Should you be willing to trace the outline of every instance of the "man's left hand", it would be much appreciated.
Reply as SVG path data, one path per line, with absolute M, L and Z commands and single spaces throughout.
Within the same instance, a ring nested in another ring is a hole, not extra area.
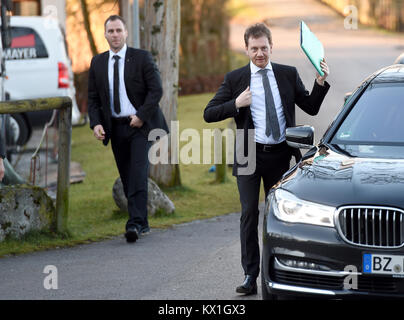
M 135 115 L 131 115 L 133 116 L 130 116 L 131 120 L 130 125 L 132 127 L 141 128 L 143 126 L 144 122 L 139 118 Z
M 321 69 L 325 75 L 321 76 L 317 73 L 316 78 L 317 83 L 322 86 L 324 85 L 325 80 L 329 74 L 329 68 L 325 60 L 324 58 L 320 63 Z

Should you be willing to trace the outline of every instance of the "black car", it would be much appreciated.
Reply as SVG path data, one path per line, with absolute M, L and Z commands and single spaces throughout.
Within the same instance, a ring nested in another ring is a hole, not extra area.
M 286 133 L 288 145 L 311 148 L 296 165 L 288 171 L 272 189 L 266 201 L 263 230 L 262 271 L 262 294 L 264 299 L 276 299 L 280 296 L 300 296 L 338 298 L 351 297 L 369 297 L 404 298 L 404 66 L 394 65 L 382 69 L 367 78 L 346 101 L 344 107 L 329 127 L 318 145 L 313 147 L 313 128 L 306 126 L 289 128 Z

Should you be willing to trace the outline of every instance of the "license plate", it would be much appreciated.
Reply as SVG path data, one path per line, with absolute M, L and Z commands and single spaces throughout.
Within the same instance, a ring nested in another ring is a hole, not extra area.
M 363 254 L 363 273 L 380 274 L 403 276 L 404 274 L 404 256 L 392 255 L 368 254 Z

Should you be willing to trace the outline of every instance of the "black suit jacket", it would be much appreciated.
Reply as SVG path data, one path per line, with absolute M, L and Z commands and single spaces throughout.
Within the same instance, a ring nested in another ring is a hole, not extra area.
M 126 52 L 124 70 L 124 77 L 126 92 L 131 103 L 137 111 L 136 115 L 145 122 L 139 130 L 147 137 L 150 131 L 157 128 L 165 130 L 168 134 L 168 127 L 162 112 L 159 106 L 159 102 L 163 94 L 159 71 L 152 58 L 151 54 L 147 51 L 128 47 Z M 109 50 L 93 57 L 89 71 L 88 92 L 88 110 L 91 130 L 98 124 L 103 125 L 106 135 L 103 142 L 106 146 L 110 138 L 111 130 L 111 112 L 109 92 L 108 69 Z
M 209 102 L 204 111 L 204 118 L 206 122 L 215 122 L 234 117 L 238 129 L 244 129 L 244 142 L 248 141 L 247 138 L 248 129 L 254 129 L 250 107 L 239 108 L 238 112 L 235 103 L 236 98 L 250 85 L 251 75 L 250 63 L 243 67 L 226 74 L 224 80 L 214 98 Z M 295 67 L 275 63 L 271 63 L 279 90 L 286 122 L 286 127 L 292 127 L 296 125 L 295 118 L 295 104 L 307 113 L 311 115 L 316 115 L 330 86 L 326 81 L 324 86 L 319 86 L 315 80 L 311 94 L 306 90 Z M 291 148 L 291 153 L 295 155 L 297 162 L 301 157 L 300 150 Z M 244 145 L 244 154 L 247 156 L 248 148 L 247 142 Z M 233 174 L 236 175 L 237 162 L 233 167 Z

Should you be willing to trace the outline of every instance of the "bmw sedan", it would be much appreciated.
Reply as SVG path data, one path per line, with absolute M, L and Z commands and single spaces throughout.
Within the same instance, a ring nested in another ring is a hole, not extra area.
M 317 146 L 313 146 L 313 128 L 306 125 L 287 129 L 287 141 L 290 146 L 310 149 L 296 165 L 288 171 L 272 189 L 266 201 L 263 230 L 262 273 L 262 294 L 264 299 L 276 299 L 280 296 L 303 296 L 332 298 L 367 297 L 404 298 L 404 65 L 393 65 L 380 70 L 364 80 L 346 101 L 343 108 L 332 123 Z

